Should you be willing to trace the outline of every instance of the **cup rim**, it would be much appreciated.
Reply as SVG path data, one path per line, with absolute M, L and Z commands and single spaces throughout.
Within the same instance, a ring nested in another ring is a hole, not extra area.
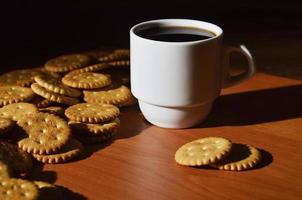
M 150 42 L 157 43 L 178 45 L 191 44 L 197 44 L 206 42 L 217 39 L 223 35 L 223 29 L 218 26 L 214 24 L 207 22 L 198 20 L 190 19 L 186 19 L 175 18 L 171 19 L 159 19 L 147 21 L 142 22 L 135 25 L 130 29 L 130 35 L 134 36 L 140 39 Z M 154 26 L 169 26 L 167 25 L 173 26 L 191 26 L 199 28 L 204 29 L 215 34 L 216 35 L 207 39 L 193 41 L 175 42 L 171 42 L 154 40 L 145 38 L 140 36 L 136 33 L 137 29 L 143 28 L 147 26 L 151 27 Z

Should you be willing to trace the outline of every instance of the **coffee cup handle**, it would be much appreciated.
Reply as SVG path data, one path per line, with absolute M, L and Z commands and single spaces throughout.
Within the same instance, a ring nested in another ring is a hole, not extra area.
M 222 82 L 222 87 L 225 88 L 238 84 L 247 80 L 255 73 L 256 69 L 255 63 L 253 58 L 251 54 L 245 45 L 239 45 L 238 47 L 232 46 L 228 46 L 224 47 L 223 52 L 222 63 L 225 70 L 224 80 Z M 231 53 L 232 53 L 236 52 L 241 54 L 244 55 L 248 62 L 248 67 L 245 71 L 238 75 L 231 75 L 230 72 L 230 59 Z

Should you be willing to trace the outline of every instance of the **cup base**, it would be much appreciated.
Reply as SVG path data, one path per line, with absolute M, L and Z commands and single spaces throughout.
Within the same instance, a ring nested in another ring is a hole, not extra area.
M 206 118 L 210 111 L 212 106 L 212 101 L 201 105 L 190 107 L 165 107 L 151 104 L 138 100 L 139 106 L 146 120 L 155 125 L 160 127 L 177 129 L 180 128 L 188 128 L 198 124 L 202 122 Z

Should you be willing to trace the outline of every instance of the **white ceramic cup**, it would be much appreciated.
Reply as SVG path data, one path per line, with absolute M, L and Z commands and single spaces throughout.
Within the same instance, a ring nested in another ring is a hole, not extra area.
M 236 47 L 224 47 L 222 44 L 223 30 L 216 25 L 202 21 L 183 19 L 160 19 L 141 23 L 132 27 L 130 31 L 130 47 L 131 63 L 130 67 L 131 81 L 131 89 L 133 94 L 138 100 L 139 106 L 145 118 L 151 123 L 158 126 L 166 128 L 186 128 L 194 126 L 203 121 L 210 111 L 214 100 L 219 96 L 222 87 L 226 87 L 231 86 L 246 80 L 255 73 L 255 67 L 253 58 L 247 48 L 243 45 Z M 214 34 L 214 36 L 207 39 L 187 42 L 172 42 L 158 41 L 144 38 L 138 35 L 139 32 L 146 29 L 157 27 L 178 27 L 188 27 L 206 30 Z M 245 56 L 248 62 L 248 67 L 246 71 L 239 75 L 231 76 L 229 72 L 230 56 L 231 52 L 238 52 Z

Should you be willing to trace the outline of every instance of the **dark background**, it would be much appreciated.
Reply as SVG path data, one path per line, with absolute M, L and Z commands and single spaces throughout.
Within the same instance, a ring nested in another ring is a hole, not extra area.
M 211 1 L 195 1 L 191 0 L 175 1 L 100 1 L 68 0 L 38 1 L 22 1 L 13 0 L 1 2 L 1 28 L 2 40 L 1 44 L 2 54 L 1 68 L 9 69 L 17 67 L 41 65 L 49 58 L 67 52 L 77 52 L 107 45 L 125 47 L 129 46 L 129 37 L 128 33 L 131 26 L 142 21 L 161 18 L 192 18 L 212 22 L 224 28 L 226 43 L 244 43 L 251 49 L 257 60 L 261 60 L 261 70 L 273 70 L 271 66 L 268 66 L 270 59 L 288 59 L 288 56 L 294 60 L 300 59 L 301 55 L 302 19 L 302 3 L 295 1 L 224 1 L 215 0 Z M 284 52 L 292 51 L 293 54 L 284 56 Z M 270 50 L 274 50 L 274 54 L 270 56 Z M 297 66 L 292 65 L 296 70 Z

